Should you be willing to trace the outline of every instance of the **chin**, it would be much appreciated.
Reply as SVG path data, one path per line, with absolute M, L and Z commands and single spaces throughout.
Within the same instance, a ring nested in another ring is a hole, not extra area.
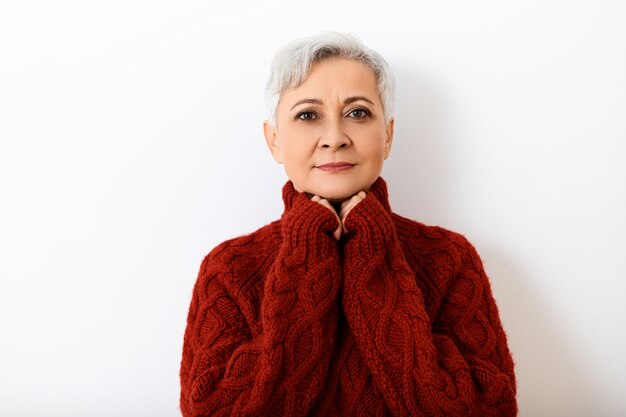
M 320 187 L 318 195 L 319 195 L 327 200 L 332 203 L 342 202 L 356 194 L 362 189 L 358 186 L 344 187 L 330 187 Z
M 312 195 L 317 195 L 327 200 L 332 203 L 339 203 L 344 201 L 361 191 L 368 191 L 375 179 L 370 181 L 370 180 L 363 178 L 356 182 L 354 178 L 345 178 L 338 181 L 330 181 L 327 179 L 312 181 L 301 181 L 302 186 L 296 186 L 300 189 Z
M 336 197 L 326 197 L 325 199 L 334 204 L 335 203 L 340 203 L 348 199 L 351 196 L 340 196 Z

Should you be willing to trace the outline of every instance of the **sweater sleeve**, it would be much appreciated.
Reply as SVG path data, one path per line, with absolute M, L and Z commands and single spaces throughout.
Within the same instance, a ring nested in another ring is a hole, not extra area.
M 513 416 L 517 414 L 516 385 L 512 360 L 489 282 L 477 253 L 468 241 L 461 237 L 460 264 L 451 281 L 436 318 L 436 323 L 432 323 L 426 311 L 423 296 L 416 282 L 420 279 L 406 261 L 402 247 L 397 237 L 391 215 L 369 192 L 367 197 L 353 208 L 345 221 L 350 233 L 344 247 L 344 284 L 342 303 L 348 323 L 377 386 L 394 416 Z
M 236 291 L 224 284 L 233 278 L 227 260 L 220 260 L 218 255 L 209 254 L 204 261 L 193 291 L 184 339 L 180 376 L 181 380 L 180 406 L 183 416 L 304 416 L 309 412 L 324 385 L 336 336 L 338 316 L 338 296 L 341 274 L 338 246 L 330 234 L 338 225 L 337 219 L 328 209 L 299 194 L 294 200 L 292 208 L 284 213 L 281 223 L 282 240 L 278 248 L 265 248 L 276 253 L 264 283 L 260 309 L 260 325 L 253 331 L 243 316 Z

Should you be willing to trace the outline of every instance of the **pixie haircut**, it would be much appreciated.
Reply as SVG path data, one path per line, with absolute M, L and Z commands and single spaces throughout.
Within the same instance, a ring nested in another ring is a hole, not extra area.
M 265 93 L 268 117 L 272 125 L 276 126 L 276 110 L 282 95 L 286 90 L 299 87 L 306 79 L 313 65 L 323 60 L 335 57 L 354 60 L 362 63 L 369 67 L 376 76 L 378 91 L 383 107 L 385 122 L 388 123 L 393 113 L 395 89 L 395 80 L 390 68 L 382 56 L 375 51 L 366 47 L 358 38 L 352 35 L 334 32 L 324 32 L 314 36 L 297 39 L 287 44 L 277 52 L 272 61 L 270 76 L 267 83 Z

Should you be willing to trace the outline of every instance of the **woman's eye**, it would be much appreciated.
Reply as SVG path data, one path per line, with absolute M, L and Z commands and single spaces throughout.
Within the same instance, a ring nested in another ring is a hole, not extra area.
M 355 109 L 351 111 L 350 110 L 350 115 L 351 115 L 355 118 L 359 119 L 367 117 L 369 114 L 366 110 L 362 109 Z
M 312 112 L 303 112 L 299 114 L 297 118 L 304 121 L 315 120 L 313 119 L 317 116 Z

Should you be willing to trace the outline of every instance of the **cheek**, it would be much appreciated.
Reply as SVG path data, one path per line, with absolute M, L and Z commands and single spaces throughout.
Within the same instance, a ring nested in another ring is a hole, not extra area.
M 309 143 L 301 138 L 289 138 L 292 139 L 285 144 L 283 150 L 283 155 L 286 161 L 294 163 L 302 163 L 309 160 L 311 156 L 311 147 Z
M 375 126 L 368 126 L 363 128 L 357 129 L 350 133 L 354 138 L 358 138 L 358 142 L 354 144 L 359 148 L 362 154 L 366 154 L 372 157 L 384 153 L 384 145 L 386 137 L 386 132 L 377 125 Z
M 368 138 L 362 145 L 362 153 L 373 159 L 384 159 L 384 139 L 379 136 L 380 135 L 376 135 Z

